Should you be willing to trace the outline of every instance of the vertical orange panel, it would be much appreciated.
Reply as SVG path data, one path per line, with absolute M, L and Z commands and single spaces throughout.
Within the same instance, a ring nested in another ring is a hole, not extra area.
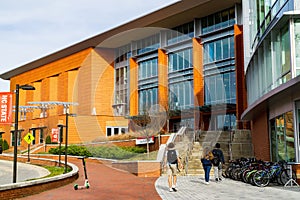
M 138 114 L 138 65 L 135 59 L 134 58 L 130 58 L 130 84 L 129 82 L 130 88 L 130 94 L 129 98 L 130 102 L 130 116 L 133 116 Z
M 159 100 L 158 101 L 160 105 L 167 109 L 168 105 L 168 70 L 167 55 L 164 50 L 160 49 L 158 49 L 158 96 Z
M 247 99 L 246 95 L 245 76 L 244 67 L 243 40 L 243 31 L 242 26 L 238 25 L 234 25 L 234 38 L 235 50 L 236 76 L 236 110 L 237 120 L 241 119 L 241 115 L 243 112 L 247 107 Z
M 194 94 L 195 98 L 194 101 L 195 106 L 200 106 L 204 105 L 204 87 L 203 68 L 203 55 L 202 46 L 199 40 L 195 38 L 193 38 L 193 54 L 194 74 Z
M 202 106 L 204 105 L 204 87 L 203 68 L 203 48 L 199 39 L 193 38 L 193 62 L 194 68 L 193 72 L 194 76 L 194 105 L 195 107 Z M 194 114 L 195 122 L 194 126 L 196 130 L 197 129 L 200 128 L 200 124 L 203 124 L 203 117 L 200 116 L 201 113 L 199 112 L 197 108 L 196 108 Z

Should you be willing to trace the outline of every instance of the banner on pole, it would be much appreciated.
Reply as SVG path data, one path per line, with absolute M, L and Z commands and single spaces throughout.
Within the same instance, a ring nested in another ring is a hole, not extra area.
M 147 144 L 147 138 L 145 137 L 140 137 L 136 139 L 136 145 Z M 154 136 L 150 136 L 148 139 L 148 145 L 150 143 L 154 143 Z
M 12 92 L 0 92 L 0 110 L 1 108 L 0 123 L 1 125 L 8 124 L 12 124 Z
M 52 128 L 52 132 L 51 137 L 52 135 L 51 140 L 53 142 L 58 142 L 58 137 L 59 133 L 58 135 L 59 132 L 58 128 Z

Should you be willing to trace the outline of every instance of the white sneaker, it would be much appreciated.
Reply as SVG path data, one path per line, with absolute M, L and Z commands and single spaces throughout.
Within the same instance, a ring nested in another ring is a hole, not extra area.
M 209 182 L 205 182 L 206 185 L 209 185 Z
M 173 189 L 171 188 L 169 188 L 169 192 L 173 192 Z

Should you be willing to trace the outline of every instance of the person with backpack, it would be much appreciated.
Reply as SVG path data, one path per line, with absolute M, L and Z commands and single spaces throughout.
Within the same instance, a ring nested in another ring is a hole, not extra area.
M 205 181 L 204 183 L 208 185 L 209 183 L 210 176 L 210 172 L 212 165 L 211 161 L 213 157 L 213 156 L 212 152 L 211 152 L 209 147 L 208 147 L 204 148 L 204 149 L 202 153 L 201 160 L 202 166 L 204 170 L 204 175 Z
M 214 172 L 215 180 L 216 182 L 221 181 L 222 181 L 222 168 L 225 163 L 223 152 L 220 148 L 220 143 L 216 143 L 215 146 L 215 147 L 212 151 L 214 158 L 213 157 L 212 161 Z
M 175 193 L 177 190 L 176 184 L 177 182 L 177 170 L 183 168 L 182 163 L 181 163 L 178 151 L 175 148 L 175 144 L 172 142 L 171 142 L 167 145 L 166 158 L 167 169 L 168 179 L 169 191 L 172 192 L 174 191 Z

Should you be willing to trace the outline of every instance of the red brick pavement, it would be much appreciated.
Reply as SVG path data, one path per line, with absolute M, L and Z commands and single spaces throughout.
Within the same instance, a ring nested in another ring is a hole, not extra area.
M 79 177 L 74 183 L 58 188 L 46 191 L 39 194 L 34 195 L 22 198 L 22 200 L 101 200 L 105 200 L 107 199 L 112 200 L 116 199 L 137 200 L 159 200 L 161 199 L 155 189 L 155 185 L 156 178 L 144 178 L 138 177 L 129 173 L 118 170 L 113 169 L 103 164 L 93 161 L 87 160 L 86 165 L 87 169 L 87 173 L 90 185 L 90 189 L 74 190 L 73 185 L 77 182 L 79 186 L 84 184 L 84 175 L 83 168 L 81 160 L 69 158 L 68 161 L 73 163 L 79 167 Z

